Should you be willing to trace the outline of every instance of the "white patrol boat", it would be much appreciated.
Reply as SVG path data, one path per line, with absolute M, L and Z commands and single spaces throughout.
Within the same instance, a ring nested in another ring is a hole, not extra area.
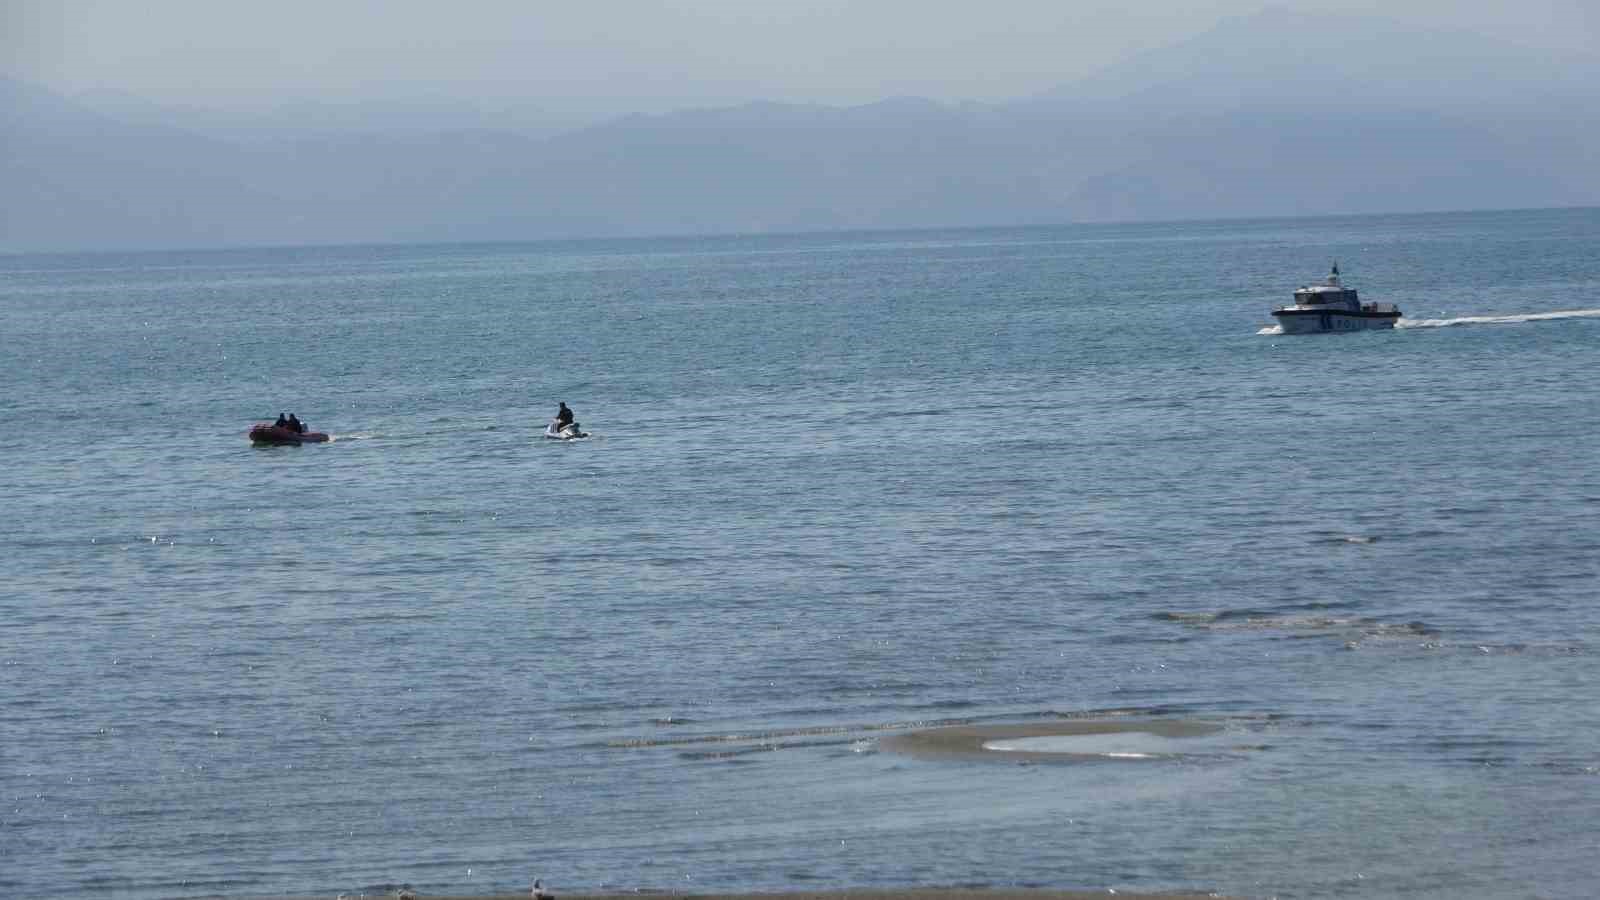
M 1402 314 L 1396 305 L 1385 303 L 1360 303 L 1356 289 L 1342 286 L 1336 261 L 1330 273 L 1322 284 L 1301 287 L 1294 292 L 1294 304 L 1274 310 L 1271 314 L 1279 324 L 1282 334 L 1294 334 L 1392 328 Z

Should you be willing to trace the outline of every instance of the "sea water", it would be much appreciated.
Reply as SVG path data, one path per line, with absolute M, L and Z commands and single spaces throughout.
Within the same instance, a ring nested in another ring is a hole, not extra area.
M 1202 890 L 1289 897 L 1590 897 L 1600 823 L 1600 209 L 1435 215 L 533 244 L 315 248 L 0 257 L 0 535 L 0 891 L 18 897 L 160 897 L 519 891 L 537 876 L 558 892 L 970 885 Z M 1196 753 L 1146 753 L 1097 738 L 1098 763 L 917 759 L 879 746 L 885 734 L 945 724 L 1044 722 L 1079 716 L 1200 719 L 1225 729 Z M 1336 261 L 1365 300 L 1398 303 L 1406 316 L 1395 330 L 1320 336 L 1263 335 L 1271 311 Z M 323 446 L 252 448 L 244 432 L 284 411 L 335 437 Z M 594 436 L 570 443 L 540 436 L 560 400 Z

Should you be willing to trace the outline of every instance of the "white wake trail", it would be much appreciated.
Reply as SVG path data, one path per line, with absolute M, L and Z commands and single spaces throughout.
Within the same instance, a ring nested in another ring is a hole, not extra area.
M 1517 324 L 1527 322 L 1579 318 L 1600 318 L 1600 309 L 1581 309 L 1561 311 L 1491 316 L 1472 316 L 1438 319 L 1421 319 L 1401 318 L 1396 323 L 1396 328 L 1444 327 L 1462 325 L 1493 324 Z

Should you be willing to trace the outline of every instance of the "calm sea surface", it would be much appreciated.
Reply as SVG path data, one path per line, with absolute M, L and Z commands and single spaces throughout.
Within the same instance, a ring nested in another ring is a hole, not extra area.
M 1600 209 L 1556 211 L 782 237 L 0 257 L 0 893 L 15 897 L 329 895 L 411 884 L 422 893 L 520 891 L 537 875 L 558 890 L 728 890 L 948 884 L 1214 890 L 1251 897 L 1593 897 L 1600 807 Z M 1039 722 L 1089 713 L 1209 720 L 1226 730 L 1197 753 L 1068 764 L 928 760 L 881 749 L 883 736 L 933 724 Z M 1399 303 L 1408 318 L 1393 332 L 1293 337 L 1262 334 L 1270 310 L 1335 260 L 1366 299 Z M 244 431 L 286 410 L 336 438 L 323 446 L 252 449 Z M 561 399 L 594 437 L 566 444 L 539 436 Z

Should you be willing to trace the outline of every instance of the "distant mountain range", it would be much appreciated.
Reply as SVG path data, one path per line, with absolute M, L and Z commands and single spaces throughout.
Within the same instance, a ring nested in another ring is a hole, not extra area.
M 0 79 L 0 250 L 524 239 L 1320 214 L 1600 204 L 1600 65 L 1592 58 L 1558 59 L 1469 34 L 1418 31 L 1378 20 L 1268 12 L 1228 21 L 1189 41 L 1148 53 L 1038 96 L 1004 104 L 951 104 L 906 97 L 853 108 L 767 103 L 627 118 L 553 135 L 520 119 L 485 129 L 482 111 L 465 111 L 448 131 L 407 128 L 404 110 L 388 107 L 361 115 L 320 107 L 296 117 L 198 127 L 196 115 L 109 95 L 73 100 L 34 86 Z

